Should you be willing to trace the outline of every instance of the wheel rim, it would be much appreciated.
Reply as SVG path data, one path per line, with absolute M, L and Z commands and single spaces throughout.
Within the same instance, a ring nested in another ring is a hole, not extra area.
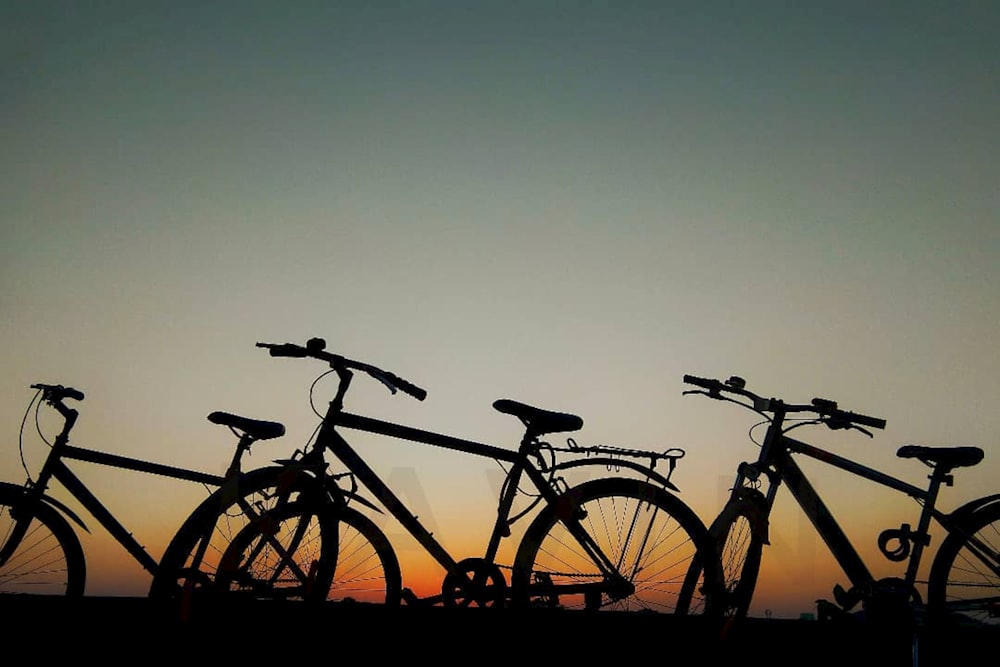
M 697 592 L 686 611 L 678 611 L 679 596 L 687 573 L 699 550 L 707 544 L 707 532 L 685 505 L 651 486 L 623 478 L 599 480 L 577 487 L 569 503 L 584 511 L 583 525 L 622 575 L 625 580 L 607 580 L 562 522 L 556 520 L 558 507 L 547 516 L 540 515 L 528 532 L 518 556 L 514 578 L 517 603 L 538 606 L 557 606 L 567 609 L 598 609 L 610 611 L 701 614 L 705 612 L 705 599 Z

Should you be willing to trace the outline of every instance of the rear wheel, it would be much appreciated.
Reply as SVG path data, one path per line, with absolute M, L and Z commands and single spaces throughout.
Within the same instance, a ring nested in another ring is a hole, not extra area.
M 396 555 L 383 531 L 369 517 L 350 507 L 330 501 L 313 477 L 289 476 L 284 468 L 267 468 L 248 472 L 231 493 L 220 489 L 195 510 L 167 548 L 150 591 L 151 598 L 181 601 L 182 616 L 187 616 L 194 597 L 205 591 L 217 598 L 219 593 L 238 593 L 253 597 L 400 605 L 402 596 L 401 569 Z M 295 559 L 282 563 L 289 553 L 296 553 Z
M 86 566 L 81 545 L 71 526 L 59 512 L 42 501 L 35 507 L 35 516 L 20 537 L 18 545 L 0 567 L 0 595 L 25 594 L 67 596 L 82 596 L 85 590 Z M 0 483 L 0 548 L 4 548 L 20 528 L 16 519 L 17 507 L 25 493 L 24 487 Z
M 583 483 L 564 493 L 557 502 L 541 511 L 527 529 L 514 559 L 511 587 L 514 606 L 545 606 L 572 609 L 636 611 L 684 615 L 712 615 L 719 583 L 717 558 L 706 556 L 697 593 L 681 601 L 681 587 L 691 564 L 700 554 L 711 554 L 713 547 L 703 523 L 683 501 L 659 487 L 640 480 L 625 478 L 604 478 Z M 598 563 L 581 541 L 580 529 L 586 533 L 585 541 L 592 541 L 614 572 Z
M 336 551 L 336 525 L 332 507 L 315 478 L 280 467 L 257 469 L 220 488 L 199 505 L 181 527 L 164 552 L 150 589 L 150 598 L 179 602 L 182 618 L 187 617 L 195 601 L 207 598 L 206 591 L 237 590 L 259 598 L 312 599 L 317 589 L 303 584 L 294 589 L 289 582 L 267 588 L 263 575 L 251 580 L 240 580 L 234 568 L 242 567 L 245 575 L 250 572 L 263 573 L 267 563 L 275 564 L 274 557 L 287 558 L 294 553 L 294 560 L 270 574 L 279 576 L 298 571 L 315 577 L 332 570 L 336 563 L 320 563 L 321 559 L 334 560 Z M 215 585 L 221 571 L 226 577 Z
M 949 624 L 1000 627 L 1000 501 L 971 513 L 960 529 L 951 531 L 941 545 L 931 568 L 928 586 L 928 613 L 931 621 L 937 625 Z

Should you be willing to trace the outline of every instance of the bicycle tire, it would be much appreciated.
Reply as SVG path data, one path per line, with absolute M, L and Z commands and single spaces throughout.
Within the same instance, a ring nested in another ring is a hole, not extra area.
M 336 516 L 330 505 L 317 505 L 309 500 L 297 500 L 279 506 L 270 511 L 265 519 L 249 523 L 235 537 L 220 559 L 217 572 L 206 593 L 215 601 L 228 602 L 232 600 L 254 599 L 319 601 L 324 599 L 331 584 L 336 563 L 336 532 Z
M 571 610 L 639 611 L 681 615 L 713 615 L 720 582 L 712 544 L 706 527 L 688 505 L 662 488 L 647 482 L 623 477 L 587 481 L 564 492 L 555 503 L 544 508 L 527 528 L 516 553 L 511 578 L 511 603 L 516 607 L 548 606 Z M 573 516 L 580 517 L 580 523 L 623 574 L 618 592 L 578 592 L 570 588 L 582 584 L 608 581 L 570 533 L 563 520 Z M 691 562 L 699 553 L 705 560 L 706 582 L 699 596 L 687 601 L 687 606 L 679 606 L 678 593 Z
M 339 507 L 336 512 L 339 525 L 337 545 L 336 567 L 327 600 L 336 602 L 378 604 L 389 606 L 400 606 L 402 599 L 402 584 L 401 569 L 396 554 L 384 532 L 367 516 L 350 507 Z
M 262 540 L 263 535 L 257 523 L 248 525 L 235 538 L 220 560 L 219 571 L 213 584 L 213 592 L 219 596 L 246 591 L 252 595 L 255 591 L 265 598 L 300 597 L 306 600 L 393 606 L 400 606 L 402 599 L 401 567 L 388 539 L 372 520 L 351 507 L 324 505 L 318 531 L 310 531 L 303 537 L 307 541 L 319 541 L 319 550 L 315 544 L 306 547 L 306 556 L 320 550 L 309 584 L 313 592 L 301 597 L 280 592 L 281 587 L 294 593 L 299 585 L 305 585 L 308 564 L 282 582 L 280 570 L 274 568 L 275 558 L 280 566 L 284 559 Z M 302 517 L 311 510 L 300 502 L 286 505 L 279 520 L 291 522 L 300 526 Z M 336 540 L 319 539 L 336 533 Z
M 760 572 L 760 562 L 767 536 L 767 521 L 764 498 L 755 492 L 752 496 L 738 498 L 727 504 L 708 530 L 713 536 L 722 566 L 722 578 L 725 589 L 723 613 L 726 618 L 738 621 L 747 617 Z
M 149 589 L 149 597 L 162 600 L 184 600 L 196 590 L 210 589 L 217 576 L 222 559 L 237 538 L 251 540 L 254 534 L 253 523 L 284 505 L 292 505 L 297 508 L 309 507 L 314 514 L 322 501 L 315 479 L 306 475 L 289 474 L 288 469 L 276 466 L 254 470 L 242 475 L 231 484 L 225 484 L 202 501 L 183 523 L 164 551 Z M 275 515 L 280 520 L 286 520 L 285 515 Z M 334 532 L 329 539 L 337 539 Z M 280 488 L 284 491 L 280 494 L 276 491 Z
M 984 625 L 1000 627 L 1000 561 L 1000 503 L 994 503 L 971 513 L 957 528 L 950 531 L 941 544 L 933 562 L 928 579 L 927 602 L 928 621 L 934 625 Z M 976 555 L 976 544 L 985 545 L 990 554 Z M 992 598 L 992 602 L 976 602 L 987 597 Z
M 0 568 L 0 595 L 23 594 L 77 597 L 84 595 L 86 580 L 86 562 L 80 541 L 67 520 L 54 508 L 43 502 L 38 502 L 33 519 L 17 548 Z M 17 522 L 11 515 L 11 511 L 24 496 L 25 487 L 2 483 L 0 489 L 0 544 L 6 544 Z
M 270 467 L 249 472 L 241 478 L 238 493 L 219 490 L 207 499 L 193 512 L 167 548 L 150 590 L 151 598 L 177 599 L 185 586 L 231 588 L 236 585 L 231 573 L 222 585 L 214 584 L 220 566 L 228 551 L 231 559 L 240 555 L 245 547 L 233 546 L 236 542 L 251 543 L 259 536 L 251 523 L 240 520 L 233 508 L 241 502 L 260 505 L 260 498 L 270 498 L 286 471 L 282 468 Z M 336 552 L 323 552 L 324 563 L 334 565 L 332 578 L 326 584 L 328 567 L 323 568 L 317 579 L 326 589 L 325 596 L 318 593 L 307 599 L 380 604 L 397 607 L 402 601 L 401 568 L 396 554 L 384 532 L 369 518 L 360 512 L 341 503 L 329 505 L 337 526 L 335 540 L 323 539 L 321 547 L 336 544 Z M 203 535 L 210 535 L 207 562 L 192 568 L 194 553 L 201 543 Z M 306 487 L 310 494 L 319 493 L 312 478 L 303 478 L 290 497 L 297 499 Z M 320 526 L 323 531 L 332 531 L 332 525 L 325 523 Z M 314 506 L 318 499 L 312 499 L 309 506 Z M 222 500 L 227 493 L 230 500 Z
M 747 617 L 757 583 L 761 563 L 763 546 L 767 539 L 767 522 L 766 501 L 758 492 L 745 488 L 742 493 L 729 501 L 709 528 L 709 532 L 713 536 L 720 559 L 724 590 L 722 605 L 723 616 L 730 622 L 737 622 Z

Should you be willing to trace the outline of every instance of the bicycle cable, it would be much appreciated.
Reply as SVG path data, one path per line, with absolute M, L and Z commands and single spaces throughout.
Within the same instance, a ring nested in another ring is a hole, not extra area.
M 19 432 L 19 455 L 22 467 L 26 473 L 29 483 L 35 483 L 25 461 L 24 448 L 24 427 L 33 406 L 38 401 L 35 411 L 35 421 L 36 429 L 43 441 L 51 448 L 51 444 L 48 443 L 41 432 L 40 424 L 38 422 L 38 414 L 42 402 L 38 400 L 42 393 L 40 388 L 34 396 L 27 407 L 23 416 Z
M 812 418 L 803 418 L 800 420 L 788 420 L 797 422 L 781 430 L 783 436 L 792 430 L 803 426 L 823 424 L 824 423 L 822 419 Z
M 323 420 L 324 416 L 315 406 L 314 398 L 316 385 L 325 377 L 337 371 L 334 368 L 323 373 L 316 377 L 310 386 L 309 393 L 309 401 L 310 407 L 315 414 Z
M 313 445 L 322 426 L 324 422 L 320 421 L 316 426 L 310 436 L 307 440 L 305 447 L 306 450 Z
M 309 393 L 309 402 L 310 408 L 316 416 L 320 418 L 320 422 L 316 426 L 307 440 L 303 451 L 307 450 L 313 445 L 318 434 L 323 424 L 325 417 L 316 407 L 314 399 L 316 387 L 321 380 L 330 374 L 335 373 L 335 368 L 322 373 L 314 379 L 310 386 Z
M 789 419 L 785 422 L 797 422 L 783 429 L 782 434 L 785 434 L 795 428 L 812 424 L 821 424 L 823 420 L 806 418 L 798 419 Z M 763 443 L 754 436 L 754 431 L 760 428 L 770 424 L 770 419 L 765 419 L 750 426 L 748 430 L 748 439 L 760 448 Z
M 770 420 L 762 420 L 762 421 L 755 423 L 749 427 L 748 432 L 748 439 L 753 443 L 759 447 L 763 446 L 761 442 L 754 437 L 754 431 L 759 428 L 765 425 L 770 424 Z
M 537 441 L 538 450 L 534 453 L 539 462 L 540 468 L 548 473 L 547 484 L 554 485 L 553 480 L 555 473 L 555 449 L 549 442 Z M 513 524 L 531 511 L 544 498 L 541 492 L 536 493 L 523 489 L 519 484 L 515 493 L 531 499 L 526 508 L 516 514 L 509 516 L 507 520 L 508 526 Z M 504 473 L 504 481 L 501 487 L 500 498 L 505 496 L 510 483 L 510 472 L 499 459 L 493 459 Z M 542 455 L 542 451 L 548 452 L 549 458 L 548 464 Z

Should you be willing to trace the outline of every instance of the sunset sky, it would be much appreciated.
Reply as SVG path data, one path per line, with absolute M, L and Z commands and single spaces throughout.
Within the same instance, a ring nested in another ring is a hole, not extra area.
M 900 444 L 981 445 L 987 458 L 941 494 L 944 508 L 997 490 L 1000 473 L 1000 145 L 1000 5 L 989 2 L 537 2 L 38 2 L 9 3 L 0 12 L 0 428 L 0 479 L 24 482 L 17 434 L 35 382 L 64 383 L 86 392 L 74 440 L 81 446 L 222 473 L 235 441 L 205 416 L 220 409 L 286 422 L 288 435 L 255 450 L 248 463 L 259 466 L 304 444 L 315 426 L 307 395 L 320 364 L 271 358 L 253 344 L 325 338 L 331 350 L 386 368 L 428 390 L 422 403 L 359 378 L 347 406 L 355 412 L 500 445 L 516 447 L 520 423 L 490 407 L 500 397 L 583 416 L 577 443 L 687 450 L 673 480 L 707 525 L 718 510 L 737 463 L 757 453 L 746 434 L 755 416 L 730 405 L 682 395 L 682 375 L 743 376 L 758 392 L 804 403 L 818 395 L 889 422 L 875 437 L 814 431 L 818 443 L 923 487 L 927 469 L 894 456 Z M 394 441 L 360 448 L 460 556 L 481 556 L 496 502 L 495 463 Z M 843 581 L 785 494 L 780 497 L 753 613 L 797 616 Z M 192 484 L 79 465 L 79 471 L 155 556 L 204 491 Z M 917 505 L 803 462 L 863 553 L 872 554 L 879 530 L 917 521 Z M 145 595 L 149 580 L 90 519 L 88 594 Z M 432 593 L 441 579 L 393 529 L 404 564 L 404 584 Z M 34 474 L 45 451 L 28 421 L 24 458 Z M 878 570 L 901 577 L 901 568 L 873 554 Z

